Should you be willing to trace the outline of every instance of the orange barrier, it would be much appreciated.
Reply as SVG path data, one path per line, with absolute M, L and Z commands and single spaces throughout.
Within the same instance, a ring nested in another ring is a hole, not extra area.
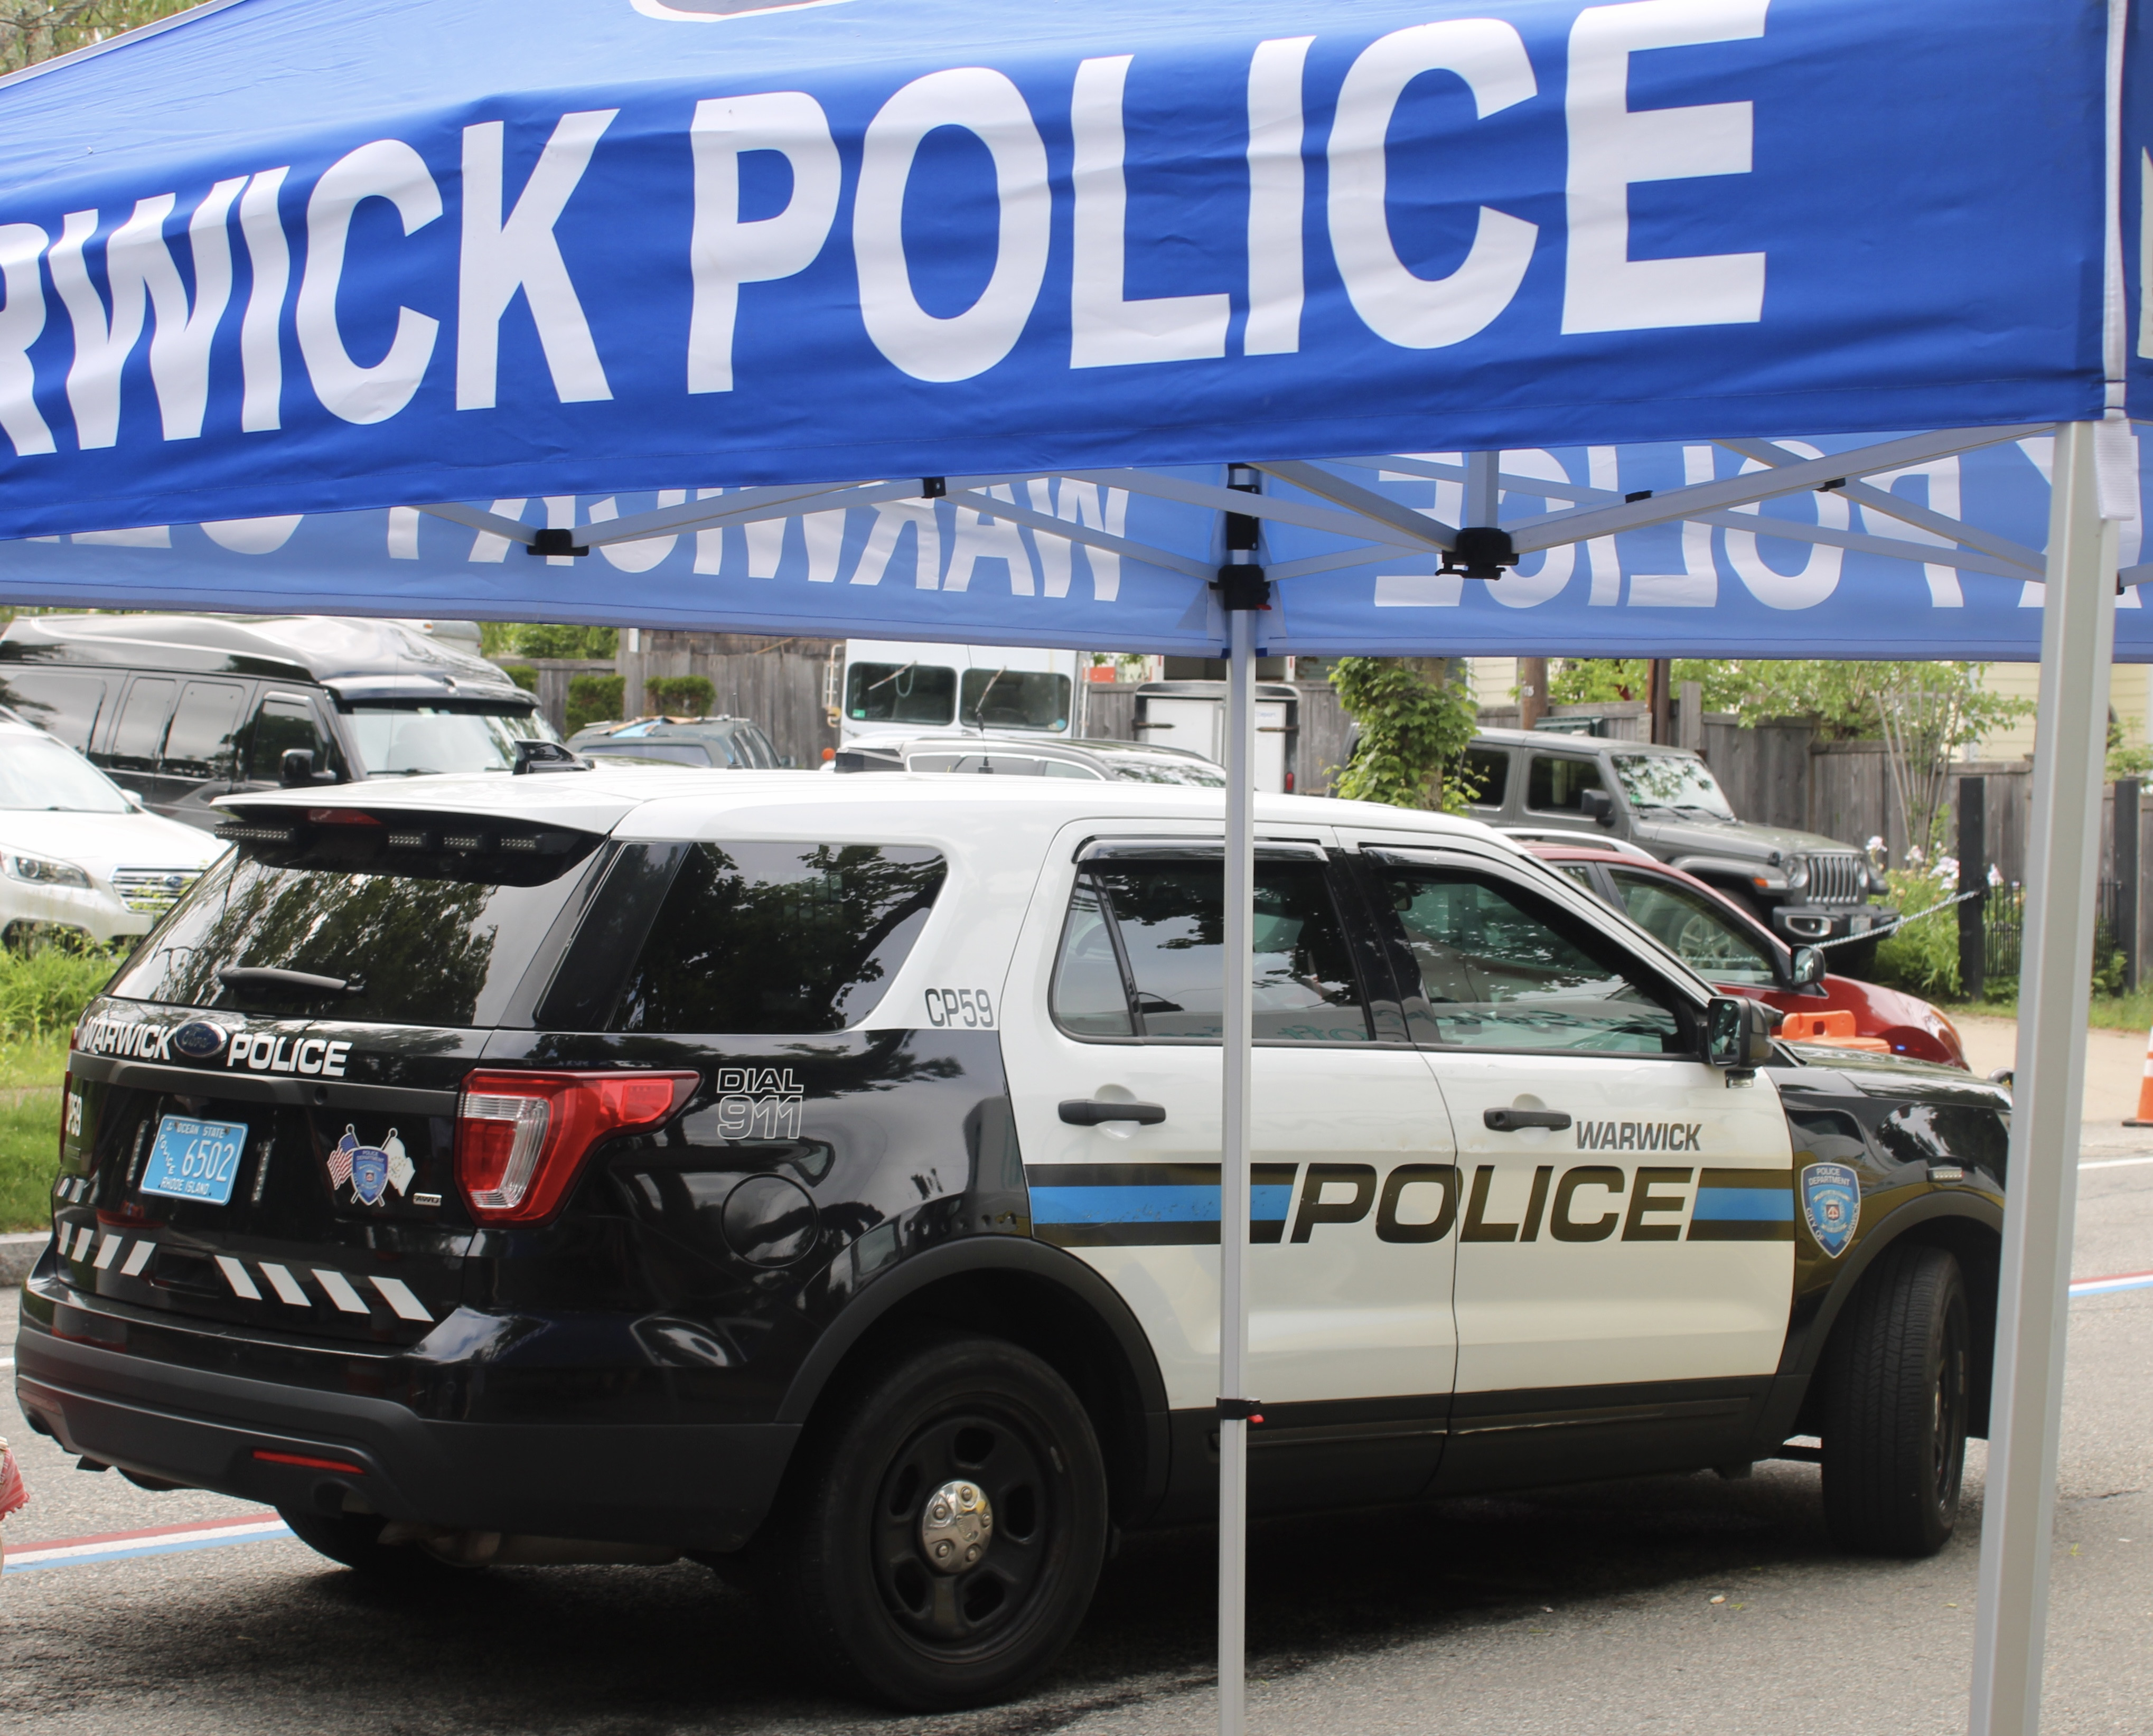
M 2153 1031 L 2149 1031 L 2148 1051 L 2141 1079 L 2139 1102 L 2136 1116 L 2124 1122 L 2123 1125 L 2131 1127 L 2153 1126 Z
M 1784 1016 L 1778 1034 L 1782 1040 L 1843 1047 L 1871 1052 L 1891 1053 L 1890 1044 L 1882 1038 L 1858 1036 L 1855 1016 L 1851 1011 L 1836 1010 L 1815 1013 L 1789 1013 Z

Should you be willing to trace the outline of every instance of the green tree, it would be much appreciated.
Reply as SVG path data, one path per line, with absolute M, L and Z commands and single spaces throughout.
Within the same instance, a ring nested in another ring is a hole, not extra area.
M 0 72 L 14 71 L 192 8 L 196 0 L 0 0 Z
M 1551 704 L 1589 704 L 1648 699 L 1651 668 L 1647 659 L 1563 659 L 1550 670 L 1549 698 Z M 1708 710 L 1733 710 L 1744 685 L 1741 664 L 1722 660 L 1680 658 L 1673 661 L 1672 677 L 1677 691 L 1682 683 L 1700 682 L 1704 708 Z
M 578 659 L 610 659 L 618 654 L 618 630 L 615 628 L 547 624 L 485 623 L 481 625 L 481 647 L 488 658 L 513 657 Z
M 1466 682 L 1437 660 L 1345 657 L 1335 660 L 1331 675 L 1344 709 L 1359 727 L 1359 741 L 1335 788 L 1340 797 L 1458 813 L 1465 811 L 1470 794 L 1461 775 L 1463 753 L 1477 730 L 1477 711 Z

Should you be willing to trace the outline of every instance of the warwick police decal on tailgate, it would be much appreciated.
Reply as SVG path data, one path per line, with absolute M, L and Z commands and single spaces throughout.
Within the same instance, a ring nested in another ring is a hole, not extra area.
M 1805 1168 L 1801 1171 L 1799 1189 L 1805 1219 L 1815 1240 L 1827 1255 L 1836 1258 L 1845 1251 L 1857 1229 L 1861 1203 L 1859 1175 L 1850 1166 L 1835 1163 L 1819 1163 Z
M 416 1171 L 394 1128 L 379 1147 L 361 1144 L 349 1124 L 327 1159 L 327 1169 L 333 1192 L 349 1183 L 358 1202 L 370 1206 L 380 1204 L 388 1188 L 393 1187 L 400 1195 L 407 1191 Z

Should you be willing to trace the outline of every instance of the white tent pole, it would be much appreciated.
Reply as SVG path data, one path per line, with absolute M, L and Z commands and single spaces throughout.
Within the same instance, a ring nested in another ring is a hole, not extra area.
M 1219 1394 L 1224 1401 L 1247 1401 L 1248 1317 L 1244 1283 L 1249 1240 L 1252 1050 L 1255 612 L 1224 590 L 1229 568 L 1220 573 L 1229 634 L 1224 750 L 1225 779 L 1223 954 Z M 1241 1736 L 1245 1721 L 1246 1404 L 1219 1406 L 1219 1485 L 1218 1694 L 1219 1736 Z
M 2100 519 L 2094 423 L 2070 423 L 2056 429 L 2018 1010 L 2019 1019 L 1969 1726 L 1970 1736 L 2034 1736 L 2038 1723 L 2074 1209 L 2115 598 L 2115 527 Z

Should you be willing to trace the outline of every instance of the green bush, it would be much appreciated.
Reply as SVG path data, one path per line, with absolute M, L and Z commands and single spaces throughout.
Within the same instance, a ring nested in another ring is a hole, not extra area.
M 707 677 L 692 675 L 645 679 L 644 686 L 645 708 L 670 716 L 702 717 L 710 714 L 716 698 L 715 685 Z
M 618 675 L 583 675 L 571 678 L 566 712 L 567 729 L 572 734 L 590 724 L 616 720 L 622 715 L 625 685 L 624 678 Z
M 56 1087 L 0 1097 L 0 1234 L 46 1228 L 51 1218 L 50 1194 L 57 1168 L 60 1097 Z
M 100 992 L 120 963 L 116 955 L 99 949 L 77 950 L 49 946 L 25 955 L 0 949 L 0 1038 L 19 1040 L 66 1032 L 89 1000 Z
M 502 665 L 503 672 L 514 685 L 526 692 L 536 693 L 537 685 L 538 671 L 533 665 L 518 664 Z
M 1879 943 L 1871 978 L 1882 985 L 1897 988 L 1932 1000 L 1957 1000 L 1960 993 L 1958 907 L 1948 905 L 1893 931 Z M 1957 864 L 1946 858 L 1932 864 L 1916 861 L 1907 868 L 1887 871 L 1892 904 L 1905 916 L 1926 910 L 1957 893 Z

